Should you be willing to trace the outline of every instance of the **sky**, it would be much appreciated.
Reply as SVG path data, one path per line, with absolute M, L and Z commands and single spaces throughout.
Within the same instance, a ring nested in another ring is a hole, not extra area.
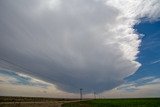
M 0 3 L 0 96 L 15 96 L 56 97 L 75 98 L 79 97 L 79 89 L 83 88 L 84 97 L 94 97 L 93 93 L 96 92 L 97 97 L 113 98 L 132 97 L 160 97 L 160 66 L 160 0 L 136 0 L 132 1 L 124 0 L 44 0 L 15 0 L 14 2 L 10 0 L 1 0 Z

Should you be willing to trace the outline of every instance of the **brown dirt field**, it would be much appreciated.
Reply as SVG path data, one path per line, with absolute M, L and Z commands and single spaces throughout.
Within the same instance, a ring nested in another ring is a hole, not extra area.
M 36 98 L 32 97 L 0 97 L 0 107 L 61 107 L 61 105 L 65 103 L 76 102 L 81 101 L 78 99 L 71 99 L 55 98 L 38 98 L 34 97 Z

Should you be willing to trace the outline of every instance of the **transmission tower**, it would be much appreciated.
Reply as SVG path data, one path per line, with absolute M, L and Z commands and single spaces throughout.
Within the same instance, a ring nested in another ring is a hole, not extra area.
M 83 89 L 81 87 L 80 92 L 80 98 L 82 101 L 83 96 L 82 98 L 82 91 Z

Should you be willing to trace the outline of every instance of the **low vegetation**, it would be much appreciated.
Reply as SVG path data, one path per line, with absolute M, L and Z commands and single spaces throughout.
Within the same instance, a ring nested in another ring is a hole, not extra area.
M 81 101 L 78 100 L 80 99 L 70 99 L 56 98 L 52 98 L 28 97 L 0 97 L 0 107 L 62 107 L 60 106 L 65 107 L 160 107 L 160 98 L 149 98 L 125 99 L 98 99 L 92 100 L 88 99 Z
M 143 98 L 138 99 L 99 99 L 84 101 L 69 103 L 63 104 L 62 107 L 160 107 L 160 98 Z

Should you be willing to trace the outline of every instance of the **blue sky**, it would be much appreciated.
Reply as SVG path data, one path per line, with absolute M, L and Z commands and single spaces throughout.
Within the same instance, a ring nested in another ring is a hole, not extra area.
M 48 0 L 33 0 L 35 1 L 17 0 L 13 1 L 9 0 L 1 0 L 0 3 L 0 79 L 0 95 L 40 96 L 51 97 L 79 97 L 79 89 L 82 87 L 86 97 L 93 97 L 93 91 L 106 97 L 156 97 L 160 96 L 160 74 L 159 70 L 160 62 L 160 0 L 136 0 L 132 1 L 124 0 Z
M 137 59 L 142 65 L 137 71 L 136 73 L 128 78 L 130 80 L 134 80 L 145 77 L 149 76 L 153 76 L 158 77 L 160 76 L 160 45 L 160 21 L 152 22 L 142 21 L 141 23 L 135 26 L 135 30 L 136 29 L 138 33 L 143 34 L 145 35 L 143 36 L 140 48 L 140 53 L 138 55 L 138 59 Z

